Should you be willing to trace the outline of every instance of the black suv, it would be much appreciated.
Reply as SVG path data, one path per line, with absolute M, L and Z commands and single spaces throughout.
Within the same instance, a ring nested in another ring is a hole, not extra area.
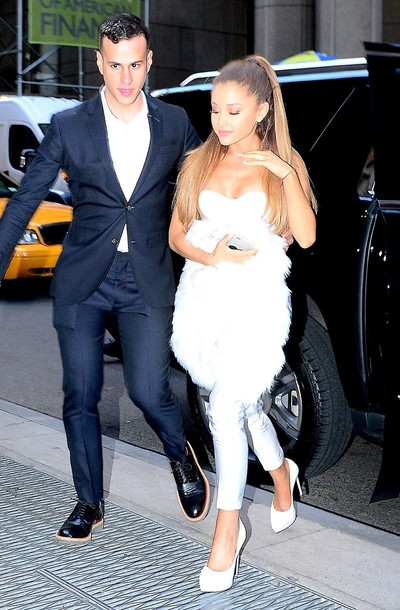
M 290 281 L 293 303 L 293 321 L 290 339 L 286 347 L 287 360 L 271 395 L 264 396 L 265 408 L 273 419 L 286 454 L 292 455 L 302 466 L 306 476 L 310 477 L 325 471 L 337 461 L 349 445 L 354 431 L 365 438 L 384 445 L 381 471 L 372 500 L 398 496 L 400 486 L 398 471 L 395 466 L 396 430 L 400 430 L 400 194 L 396 137 L 400 130 L 400 45 L 381 43 L 364 43 L 367 58 L 274 66 L 282 88 L 293 144 L 307 163 L 319 203 L 316 244 L 306 252 L 294 245 L 288 250 L 293 263 Z M 210 89 L 214 72 L 192 75 L 179 86 L 153 92 L 158 98 L 184 107 L 202 138 L 210 132 Z M 203 403 L 208 399 L 207 392 L 190 384 L 191 408 L 201 427 L 204 442 L 211 447 Z

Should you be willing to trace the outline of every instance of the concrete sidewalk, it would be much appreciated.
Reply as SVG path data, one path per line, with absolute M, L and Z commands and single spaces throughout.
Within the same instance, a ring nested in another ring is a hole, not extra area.
M 87 545 L 56 544 L 54 533 L 72 509 L 75 501 L 62 422 L 32 410 L 0 400 L 0 549 L 0 608 L 6 610 L 110 610 L 152 610 L 248 609 L 264 610 L 313 609 L 400 610 L 400 537 L 328 513 L 301 503 L 297 505 L 298 517 L 294 525 L 285 532 L 274 534 L 269 525 L 270 492 L 248 486 L 242 515 L 248 534 L 238 578 L 230 591 L 218 594 L 201 594 L 198 589 L 198 574 L 207 557 L 215 519 L 215 502 L 207 519 L 200 523 L 191 523 L 185 520 L 178 507 L 174 484 L 167 459 L 163 456 L 105 437 L 104 442 L 106 501 L 106 527 Z M 208 472 L 212 486 L 215 477 Z

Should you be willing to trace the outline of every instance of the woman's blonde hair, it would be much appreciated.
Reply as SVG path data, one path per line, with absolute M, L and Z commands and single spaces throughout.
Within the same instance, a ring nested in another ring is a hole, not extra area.
M 259 104 L 268 101 L 269 109 L 264 119 L 256 124 L 256 133 L 260 139 L 260 150 L 270 149 L 291 165 L 295 152 L 292 147 L 281 91 L 275 72 L 267 60 L 260 56 L 252 55 L 245 58 L 232 61 L 225 65 L 214 80 L 214 85 L 232 82 L 246 88 L 250 94 L 255 96 Z M 178 176 L 173 205 L 177 207 L 179 218 L 186 229 L 200 216 L 198 204 L 199 195 L 219 163 L 226 153 L 228 147 L 221 144 L 213 130 L 208 138 L 200 147 L 189 153 L 183 164 Z M 281 179 L 266 170 L 263 177 L 263 189 L 266 193 L 269 221 L 279 235 L 288 227 L 287 208 Z M 297 159 L 301 161 L 301 171 L 309 182 L 307 169 L 298 154 Z M 316 209 L 316 203 L 310 187 L 309 192 L 311 205 Z

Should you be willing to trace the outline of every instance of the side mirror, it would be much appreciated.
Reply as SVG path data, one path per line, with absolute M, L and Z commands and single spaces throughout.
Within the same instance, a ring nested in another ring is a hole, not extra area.
M 23 149 L 20 156 L 20 160 L 19 165 L 21 170 L 22 170 L 25 174 L 30 164 L 34 159 L 36 157 L 37 151 L 33 149 Z

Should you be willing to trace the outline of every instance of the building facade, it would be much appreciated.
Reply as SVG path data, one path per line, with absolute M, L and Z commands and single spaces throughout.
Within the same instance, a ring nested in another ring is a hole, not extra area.
M 341 58 L 363 55 L 362 40 L 400 43 L 400 2 L 396 0 L 142 0 L 142 16 L 146 16 L 150 29 L 154 61 L 147 88 L 153 89 L 177 84 L 193 72 L 215 70 L 232 58 L 255 52 L 264 55 L 272 62 L 311 49 Z M 17 81 L 21 85 L 17 92 L 85 98 L 90 97 L 101 82 L 94 59 L 94 49 L 64 46 L 32 45 L 27 43 L 28 21 L 28 0 L 2 0 L 0 7 L 0 92 L 17 91 Z M 18 29 L 23 30 L 24 42 L 18 50 Z M 17 7 L 23 7 L 19 15 Z

